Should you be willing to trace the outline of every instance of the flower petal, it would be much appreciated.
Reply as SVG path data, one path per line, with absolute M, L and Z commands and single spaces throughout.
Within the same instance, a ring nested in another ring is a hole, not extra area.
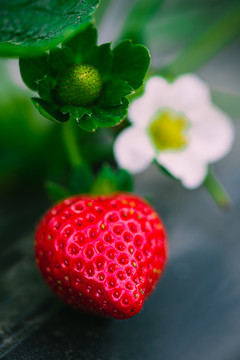
M 144 128 L 148 125 L 151 118 L 155 115 L 158 110 L 165 109 L 171 109 L 183 113 L 201 107 L 210 102 L 210 93 L 208 87 L 196 76 L 192 74 L 188 74 L 179 77 L 174 83 L 170 83 L 162 77 L 158 76 L 153 77 L 147 81 L 144 94 L 138 99 L 134 101 L 130 106 L 128 115 L 131 122 L 132 122 L 137 126 Z
M 155 155 L 154 150 L 152 146 L 144 132 L 139 129 L 135 127 L 130 127 L 123 131 L 117 138 L 114 145 L 114 152 L 117 163 L 118 162 L 119 166 L 125 169 L 134 174 L 142 171 L 146 169 L 151 163 Z
M 164 79 L 158 76 L 153 77 L 147 82 L 143 96 L 132 102 L 129 108 L 128 116 L 131 122 L 132 122 L 137 126 L 144 128 L 149 124 L 149 122 L 159 109 L 168 107 L 171 103 L 171 85 Z
M 193 74 L 187 74 L 179 77 L 172 85 L 172 108 L 176 111 L 185 113 L 185 111 L 196 108 L 201 108 L 204 104 L 209 103 L 211 98 L 209 88 L 200 78 Z
M 195 116 L 195 121 L 198 116 L 198 121 L 194 124 L 190 130 L 191 146 L 199 158 L 206 162 L 214 162 L 218 160 L 228 153 L 232 146 L 234 138 L 234 131 L 233 126 L 229 117 L 223 112 L 217 108 L 213 105 L 211 105 L 198 110 L 200 111 Z
M 196 156 L 191 150 L 191 148 L 187 148 L 187 149 L 181 152 L 177 153 L 162 153 L 158 155 L 157 160 L 160 164 L 164 166 L 172 175 L 181 181 L 183 185 L 187 188 L 192 189 L 199 187 L 204 180 L 207 174 L 207 164 Z

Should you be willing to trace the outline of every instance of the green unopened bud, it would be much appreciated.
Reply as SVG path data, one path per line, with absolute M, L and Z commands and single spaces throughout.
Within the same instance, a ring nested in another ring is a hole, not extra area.
M 100 75 L 97 69 L 90 65 L 74 65 L 67 69 L 58 83 L 55 94 L 58 101 L 63 105 L 83 106 L 87 106 L 93 104 L 97 100 L 100 95 L 102 87 L 102 80 Z

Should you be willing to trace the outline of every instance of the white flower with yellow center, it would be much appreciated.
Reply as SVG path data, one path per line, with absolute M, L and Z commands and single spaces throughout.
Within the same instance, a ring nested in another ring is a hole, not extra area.
M 120 167 L 127 169 L 130 173 L 135 174 L 146 169 L 154 159 L 176 178 L 180 180 L 186 188 L 196 188 L 204 181 L 208 170 L 208 164 L 218 160 L 228 153 L 232 145 L 234 134 L 233 127 L 228 116 L 211 103 L 210 90 L 196 75 L 188 74 L 180 77 L 173 84 L 158 76 L 153 77 L 147 82 L 144 94 L 132 103 L 129 109 L 129 119 L 133 124 L 119 134 L 114 145 L 114 151 L 116 159 Z

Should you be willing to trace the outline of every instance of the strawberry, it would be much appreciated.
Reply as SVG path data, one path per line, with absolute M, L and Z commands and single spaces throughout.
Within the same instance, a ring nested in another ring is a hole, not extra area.
M 97 69 L 90 65 L 73 65 L 69 68 L 67 68 L 61 79 L 58 84 L 55 90 L 55 95 L 60 104 L 72 105 L 77 106 L 87 106 L 93 104 L 97 100 L 100 95 L 102 87 L 102 80 L 100 75 Z
M 36 236 L 35 256 L 40 270 L 48 285 L 57 296 L 72 307 L 120 319 L 128 318 L 138 313 L 142 308 L 144 301 L 154 289 L 160 277 L 166 261 L 167 253 L 167 242 L 165 229 L 159 217 L 152 207 L 143 199 L 135 195 L 127 193 L 117 193 L 112 195 L 104 196 L 80 195 L 69 198 L 59 203 L 49 210 L 38 225 Z

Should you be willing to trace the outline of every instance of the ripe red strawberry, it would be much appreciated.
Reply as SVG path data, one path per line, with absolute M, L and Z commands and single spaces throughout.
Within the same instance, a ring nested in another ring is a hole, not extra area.
M 155 287 L 165 265 L 167 254 L 167 245 L 166 234 L 163 224 L 154 210 L 147 202 L 134 194 L 118 193 L 113 195 L 103 196 L 80 195 L 66 199 L 49 210 L 40 223 L 36 235 L 36 259 L 42 275 L 54 293 L 64 301 L 75 308 L 82 309 L 120 319 L 128 318 L 138 313 L 141 309 L 145 300 Z

